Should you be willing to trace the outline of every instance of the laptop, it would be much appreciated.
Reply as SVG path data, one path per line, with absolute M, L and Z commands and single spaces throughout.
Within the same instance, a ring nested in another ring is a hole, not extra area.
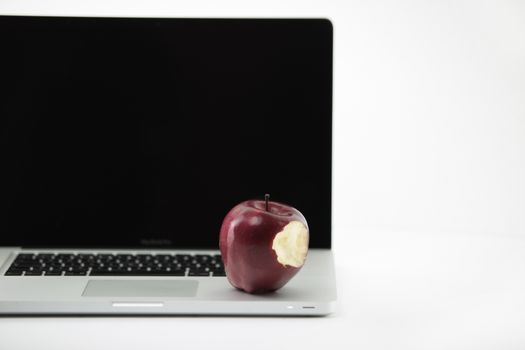
M 331 240 L 332 86 L 332 24 L 326 19 L 215 19 L 0 16 L 0 117 L 1 121 L 0 226 L 0 314 L 142 315 L 325 315 L 333 312 L 336 292 Z M 262 199 L 267 192 L 274 201 L 286 203 L 300 210 L 307 220 L 310 232 L 309 250 L 305 265 L 287 285 L 271 294 L 250 294 L 237 290 L 228 282 L 219 250 L 219 233 L 222 221 L 230 209 L 245 199 Z

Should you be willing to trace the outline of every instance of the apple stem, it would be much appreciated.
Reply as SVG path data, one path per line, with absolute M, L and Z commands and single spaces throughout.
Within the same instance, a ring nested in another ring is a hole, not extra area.
M 266 211 L 269 211 L 269 200 L 270 196 L 269 194 L 265 194 L 265 205 Z

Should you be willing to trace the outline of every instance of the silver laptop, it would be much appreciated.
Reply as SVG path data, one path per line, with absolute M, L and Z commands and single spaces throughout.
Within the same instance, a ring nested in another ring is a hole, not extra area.
M 0 118 L 2 123 L 0 189 L 0 314 L 91 314 L 326 315 L 333 311 L 336 294 L 331 242 L 332 58 L 332 25 L 325 19 L 202 19 L 0 16 Z M 263 197 L 265 193 L 302 211 L 310 228 L 310 249 L 304 267 L 287 285 L 273 293 L 251 295 L 236 289 L 228 282 L 219 250 L 219 231 L 225 214 L 241 201 Z

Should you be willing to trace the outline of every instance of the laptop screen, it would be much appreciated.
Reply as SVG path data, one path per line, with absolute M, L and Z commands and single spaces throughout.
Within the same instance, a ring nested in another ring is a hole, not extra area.
M 0 16 L 0 118 L 1 122 L 0 225 L 0 245 L 36 247 L 115 247 L 218 248 L 219 228 L 226 213 L 239 202 L 271 194 L 271 200 L 287 203 L 300 210 L 309 222 L 311 247 L 331 247 L 332 28 L 329 21 L 320 19 L 176 19 L 142 18 L 87 18 Z

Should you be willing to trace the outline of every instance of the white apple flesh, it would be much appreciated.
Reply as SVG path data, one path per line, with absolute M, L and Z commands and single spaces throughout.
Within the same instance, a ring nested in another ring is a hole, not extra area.
M 303 265 L 307 254 L 309 237 L 307 228 L 301 221 L 292 221 L 284 227 L 282 231 L 277 233 L 273 241 L 272 248 L 276 253 L 278 262 L 285 266 L 292 266 L 298 268 Z

